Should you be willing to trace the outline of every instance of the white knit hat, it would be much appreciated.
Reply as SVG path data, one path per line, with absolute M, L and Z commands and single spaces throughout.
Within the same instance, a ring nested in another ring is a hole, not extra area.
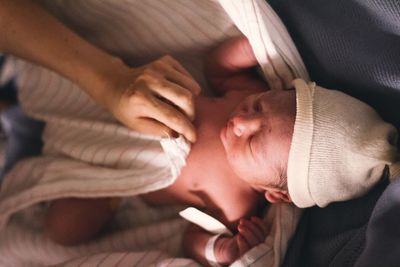
M 395 161 L 396 155 L 397 131 L 392 125 L 385 123 L 373 109 L 364 103 L 339 91 L 325 89 L 297 78 L 292 82 L 296 89 L 297 109 L 295 125 L 290 149 L 287 174 L 289 194 L 295 205 L 302 208 L 317 205 L 323 208 L 332 202 L 348 200 L 362 195 L 378 182 L 386 165 Z

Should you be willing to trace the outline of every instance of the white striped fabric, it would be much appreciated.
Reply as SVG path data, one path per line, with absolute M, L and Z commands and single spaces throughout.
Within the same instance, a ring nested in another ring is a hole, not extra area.
M 169 161 L 163 151 L 158 138 L 147 136 L 131 131 L 117 122 L 110 114 L 96 105 L 86 93 L 71 82 L 44 68 L 16 59 L 16 68 L 19 75 L 17 80 L 22 108 L 31 116 L 46 121 L 43 157 L 22 162 L 5 180 L 2 190 L 6 193 L 0 196 L 0 225 L 4 224 L 8 214 L 37 202 L 63 196 L 78 196 L 95 197 L 111 195 L 134 195 L 163 188 L 171 184 L 175 177 L 170 174 Z M 166 54 L 171 54 L 182 62 L 203 85 L 203 89 L 207 89 L 203 75 L 202 60 L 209 49 L 230 36 L 237 35 L 238 31 L 217 2 L 207 1 L 171 1 L 91 1 L 42 1 L 47 8 L 80 34 L 97 45 L 121 57 L 128 63 L 142 64 Z
M 163 152 L 158 138 L 142 135 L 129 130 L 121 125 L 108 113 L 99 107 L 81 90 L 73 83 L 46 69 L 15 58 L 21 104 L 24 110 L 30 115 L 46 122 L 43 156 L 20 162 L 5 179 L 0 192 L 0 263 L 4 266 L 39 266 L 65 263 L 65 266 L 124 266 L 128 263 L 135 266 L 197 266 L 192 260 L 177 258 L 181 256 L 180 241 L 184 222 L 177 217 L 176 209 L 151 209 L 134 199 L 126 203 L 119 212 L 111 232 L 92 242 L 78 247 L 66 248 L 55 245 L 42 236 L 43 205 L 37 203 L 57 198 L 70 196 L 89 197 L 112 196 L 131 196 L 165 187 L 174 181 L 167 158 Z M 42 4 L 51 12 L 80 35 L 98 46 L 122 58 L 129 65 L 140 65 L 168 53 L 179 60 L 200 83 L 205 93 L 209 95 L 202 71 L 202 60 L 209 50 L 229 37 L 239 34 L 239 29 L 249 38 L 267 79 L 274 88 L 285 88 L 296 75 L 307 79 L 307 73 L 284 27 L 270 7 L 262 0 L 201 0 L 145 0 L 75 0 L 41 0 Z M 289 206 L 283 205 L 270 210 L 269 220 L 274 224 L 273 233 L 261 246 L 256 247 L 236 262 L 235 266 L 251 265 L 260 266 L 278 266 L 286 247 L 286 243 L 295 228 L 299 213 Z
M 265 4 L 265 0 L 238 0 L 234 1 L 228 0 L 220 0 L 220 2 L 237 26 L 249 40 L 251 44 L 256 57 L 264 73 L 266 80 L 269 84 L 271 89 L 287 89 L 293 87 L 291 83 L 294 78 L 300 77 L 306 80 L 310 80 L 304 64 L 285 27 L 277 15 L 269 5 Z

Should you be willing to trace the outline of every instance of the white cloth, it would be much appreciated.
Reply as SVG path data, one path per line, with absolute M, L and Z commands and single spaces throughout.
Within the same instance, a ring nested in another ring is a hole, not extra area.
M 173 215 L 177 210 L 158 212 L 142 205 L 126 205 L 121 208 L 114 226 L 115 230 L 100 239 L 78 247 L 66 248 L 55 245 L 43 237 L 41 221 L 43 216 L 43 209 L 39 202 L 64 197 L 132 196 L 166 187 L 173 182 L 177 173 L 171 174 L 170 160 L 163 151 L 159 139 L 132 132 L 115 121 L 111 115 L 99 107 L 80 89 L 73 83 L 46 69 L 20 60 L 15 60 L 21 105 L 28 114 L 46 122 L 43 156 L 22 161 L 5 178 L 0 194 L 0 263 L 4 266 L 41 266 L 66 262 L 64 266 L 92 266 L 94 261 L 103 266 L 124 266 L 128 259 L 140 266 L 158 265 L 185 266 L 194 264 L 192 260 L 176 258 L 181 256 L 180 242 L 184 221 Z M 170 54 L 179 60 L 192 74 L 207 93 L 207 87 L 203 77 L 202 60 L 209 50 L 226 39 L 239 34 L 238 28 L 249 38 L 266 78 L 274 89 L 288 86 L 294 77 L 300 76 L 307 79 L 307 74 L 294 46 L 282 24 L 264 0 L 203 1 L 131 0 L 120 1 L 106 0 L 84 0 L 76 1 L 48 0 L 41 2 L 56 16 L 86 39 L 100 47 L 122 58 L 129 64 L 143 64 L 165 54 Z M 279 266 L 286 250 L 286 244 L 295 228 L 299 212 L 290 205 L 275 205 L 266 216 L 273 224 L 273 231 L 263 244 L 252 249 L 232 266 Z M 127 214 L 135 214 L 131 220 L 124 220 Z M 154 250 L 163 251 L 154 254 Z

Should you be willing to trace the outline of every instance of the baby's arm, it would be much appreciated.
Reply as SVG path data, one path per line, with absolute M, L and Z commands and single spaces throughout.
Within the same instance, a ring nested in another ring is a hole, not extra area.
M 205 74 L 211 88 L 221 95 L 223 95 L 229 91 L 234 90 L 255 90 L 255 92 L 260 92 L 260 90 L 267 90 L 268 86 L 255 71 L 255 68 L 258 64 L 250 44 L 245 36 L 240 36 L 231 39 L 225 42 L 214 50 L 209 55 L 205 64 Z
M 228 265 L 232 263 L 249 250 L 264 241 L 269 231 L 263 221 L 257 217 L 251 217 L 250 221 L 242 218 L 239 222 L 237 228 L 237 232 L 233 237 L 221 236 L 216 240 L 213 250 L 217 263 L 223 265 Z M 187 255 L 195 259 L 203 265 L 207 266 L 209 264 L 205 256 L 205 251 L 207 243 L 214 235 L 193 224 L 191 224 L 185 232 L 183 240 L 183 246 Z

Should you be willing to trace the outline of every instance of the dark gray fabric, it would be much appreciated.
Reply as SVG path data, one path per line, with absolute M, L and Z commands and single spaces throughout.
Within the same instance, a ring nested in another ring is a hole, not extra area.
M 0 99 L 5 102 L 12 104 L 16 104 L 17 102 L 17 95 L 14 82 L 13 79 L 9 79 L 11 80 L 2 81 L 2 83 L 0 86 Z M 2 75 L 3 67 L 4 64 L 6 60 L 6 56 L 1 54 L 0 55 L 0 76 Z
M 5 174 L 20 160 L 27 157 L 39 155 L 41 153 L 42 145 L 41 135 L 44 127 L 44 123 L 28 117 L 23 113 L 17 102 L 17 89 L 13 78 L 12 76 L 8 82 L 0 86 L 0 100 L 9 104 L 9 108 L 1 111 L 0 115 L 1 131 L 6 137 L 6 145 L 4 157 L 5 159 L 4 166 L 0 170 L 0 184 Z M 6 56 L 0 54 L 0 73 L 1 75 L 3 65 L 6 59 Z
M 400 129 L 400 107 L 399 103 L 400 91 L 400 0 L 394 0 L 290 0 L 270 0 L 268 1 L 285 23 L 310 73 L 312 79 L 322 86 L 343 90 L 347 93 L 365 101 L 376 109 L 387 120 L 393 123 Z
M 312 79 L 322 86 L 341 90 L 366 102 L 376 109 L 385 120 L 400 128 L 400 0 L 269 0 L 268 1 L 285 23 L 310 73 Z M 314 267 L 339 266 L 353 266 L 357 261 L 357 267 L 368 266 L 400 266 L 400 230 L 395 227 L 400 225 L 400 216 L 394 212 L 400 210 L 400 183 L 397 182 L 386 188 L 385 182 L 380 184 L 362 198 L 330 205 L 326 209 L 313 208 L 305 210 L 295 236 L 290 244 L 283 266 L 310 266 Z
M 290 245 L 283 264 L 284 267 L 304 266 L 323 267 L 336 267 L 353 266 L 364 248 L 365 244 L 365 234 L 367 227 L 367 223 L 374 207 L 376 202 L 389 182 L 385 179 L 366 195 L 360 198 L 345 202 L 341 202 L 332 204 L 323 209 L 315 207 L 305 210 L 295 235 Z
M 400 178 L 391 184 L 390 184 L 380 198 L 372 214 L 366 233 L 366 244 L 365 248 L 357 262 L 356 267 L 373 267 L 378 266 L 393 267 L 400 266 L 400 186 Z
M 15 105 L 2 112 L 0 116 L 1 125 L 6 136 L 7 140 L 5 154 L 5 163 L 3 168 L 0 173 L 0 179 L 20 160 L 29 157 L 38 155 L 41 153 L 42 145 L 41 135 L 44 127 L 44 123 L 33 119 L 26 116 L 18 105 Z

